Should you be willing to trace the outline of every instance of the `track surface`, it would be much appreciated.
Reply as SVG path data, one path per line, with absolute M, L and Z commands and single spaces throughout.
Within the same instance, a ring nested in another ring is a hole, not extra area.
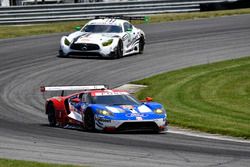
M 242 166 L 250 166 L 250 144 L 200 138 L 174 134 L 114 134 L 90 133 L 74 130 L 47 127 L 47 120 L 43 110 L 44 98 L 39 92 L 39 85 L 82 85 L 98 83 L 104 83 L 115 87 L 133 80 L 138 79 L 158 73 L 189 66 L 250 55 L 250 15 L 237 16 L 211 19 L 144 25 L 140 26 L 147 33 L 147 43 L 144 55 L 131 56 L 117 60 L 104 60 L 81 58 L 71 58 L 67 59 L 57 58 L 58 42 L 62 34 L 3 40 L 0 41 L 0 144 L 0 157 L 64 163 L 82 164 L 94 166 L 193 166 L 225 166 L 229 167 Z

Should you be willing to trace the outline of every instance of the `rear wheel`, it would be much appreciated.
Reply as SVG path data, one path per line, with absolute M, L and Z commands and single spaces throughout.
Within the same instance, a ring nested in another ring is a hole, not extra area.
M 88 131 L 95 131 L 95 124 L 94 115 L 92 111 L 90 110 L 86 110 L 86 111 L 84 115 L 84 121 L 85 129 Z
M 56 121 L 55 110 L 54 106 L 52 102 L 49 102 L 47 107 L 47 111 L 49 124 L 51 127 L 55 127 L 57 123 Z
M 145 40 L 143 34 L 140 38 L 139 43 L 139 54 L 142 54 L 144 50 Z

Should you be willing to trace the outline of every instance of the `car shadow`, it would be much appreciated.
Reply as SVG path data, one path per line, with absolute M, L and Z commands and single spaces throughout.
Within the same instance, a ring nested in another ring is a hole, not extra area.
M 84 129 L 79 126 L 78 127 L 76 126 L 60 127 L 58 126 L 52 127 L 48 124 L 44 123 L 45 124 L 40 124 L 40 126 L 45 127 L 47 127 L 55 129 L 62 129 L 76 131 L 87 133 L 94 133 L 105 134 L 109 134 L 113 135 L 111 134 L 128 135 L 132 134 L 135 135 L 149 135 L 147 134 L 162 135 L 166 133 L 166 132 L 149 131 L 139 131 L 141 130 L 135 131 L 122 131 L 110 132 L 96 131 L 98 130 L 94 131 L 88 131 Z
M 128 57 L 136 56 L 139 54 L 133 54 L 125 56 L 124 56 L 118 59 L 115 59 L 107 57 L 96 56 L 90 55 L 70 55 L 66 57 L 62 57 L 59 55 L 57 55 L 57 58 L 66 59 L 88 59 L 103 60 L 117 60 Z

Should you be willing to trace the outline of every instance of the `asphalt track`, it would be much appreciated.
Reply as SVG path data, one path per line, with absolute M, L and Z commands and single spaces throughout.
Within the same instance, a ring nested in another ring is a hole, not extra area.
M 163 134 L 115 134 L 89 133 L 81 131 L 47 127 L 47 120 L 43 110 L 44 98 L 39 91 L 39 85 L 82 85 L 100 83 L 108 84 L 112 87 L 118 86 L 128 82 L 162 72 L 194 65 L 241 57 L 250 55 L 250 15 L 188 21 L 143 25 L 139 26 L 147 33 L 147 43 L 145 53 L 141 55 L 132 56 L 116 60 L 106 60 L 86 58 L 57 58 L 58 40 L 62 34 L 57 34 L 4 40 L 0 40 L 0 157 L 62 163 L 79 164 L 94 166 L 160 166 L 221 167 L 250 166 L 250 144 L 201 138 L 169 133 Z

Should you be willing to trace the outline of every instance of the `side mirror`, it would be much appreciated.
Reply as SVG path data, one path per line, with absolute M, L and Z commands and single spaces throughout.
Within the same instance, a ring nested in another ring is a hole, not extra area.
M 139 100 L 142 102 L 152 102 L 153 100 L 153 98 L 149 97 L 147 97 L 143 100 Z
M 75 99 L 70 100 L 75 103 L 79 103 L 80 101 L 80 99 L 78 98 L 73 98 Z
M 153 100 L 154 99 L 150 97 L 146 97 L 146 102 L 152 102 Z
M 74 28 L 76 31 L 80 31 L 81 30 L 81 26 L 77 26 Z

